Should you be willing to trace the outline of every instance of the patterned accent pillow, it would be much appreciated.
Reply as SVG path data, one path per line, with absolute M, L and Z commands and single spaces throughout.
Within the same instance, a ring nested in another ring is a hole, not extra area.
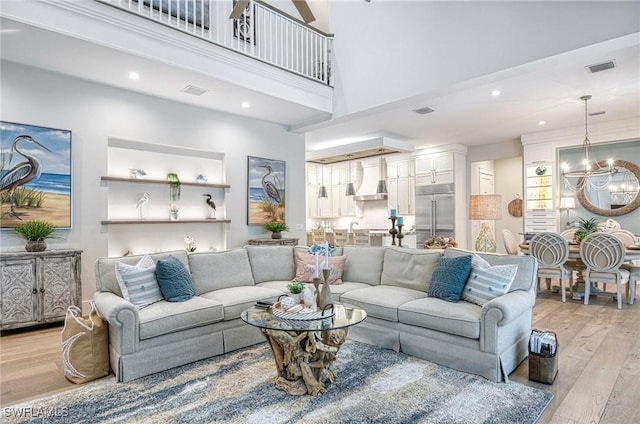
M 115 267 L 115 275 L 121 290 L 124 298 L 133 304 L 136 308 L 141 309 L 153 303 L 164 300 L 158 284 L 155 273 L 156 267 L 151 257 L 144 255 L 137 264 L 133 266 L 120 262 L 116 262 Z
M 305 253 L 296 251 L 296 274 L 293 280 L 312 283 L 315 273 L 315 256 Z M 329 278 L 329 284 L 338 285 L 343 283 L 342 278 L 344 267 L 347 257 L 348 256 L 333 256 L 329 258 L 329 264 L 331 271 Z M 325 260 L 324 256 L 319 256 L 319 267 L 321 270 L 324 266 Z
M 462 296 L 463 300 L 482 306 L 489 301 L 508 292 L 515 278 L 518 268 L 517 264 L 501 265 L 492 266 L 485 260 L 479 256 L 474 254 L 474 258 L 472 262 L 472 268 L 464 289 Z
M 172 302 L 181 302 L 191 299 L 195 294 L 195 288 L 190 273 L 184 264 L 174 256 L 170 255 L 169 257 L 163 260 L 158 260 L 156 272 L 156 276 L 162 293 L 167 301 Z
M 429 297 L 436 297 L 451 302 L 455 303 L 459 301 L 468 278 L 471 268 L 472 259 L 471 254 L 457 257 L 440 257 L 437 266 L 433 272 L 427 293 Z

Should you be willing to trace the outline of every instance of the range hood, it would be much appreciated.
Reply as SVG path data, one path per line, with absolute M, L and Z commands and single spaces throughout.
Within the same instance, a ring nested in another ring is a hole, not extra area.
M 363 172 L 362 183 L 353 199 L 356 201 L 369 201 L 386 200 L 388 196 L 387 193 L 377 193 L 379 183 L 382 179 L 382 182 L 386 181 L 386 162 L 381 158 L 371 159 L 361 161 Z

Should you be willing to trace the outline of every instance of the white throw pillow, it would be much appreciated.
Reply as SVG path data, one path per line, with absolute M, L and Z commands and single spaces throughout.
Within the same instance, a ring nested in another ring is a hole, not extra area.
M 155 273 L 156 267 L 151 257 L 145 254 L 135 266 L 130 265 L 120 262 L 116 262 L 115 267 L 115 274 L 124 298 L 132 303 L 136 308 L 141 309 L 153 303 L 164 300 L 158 284 Z
M 517 271 L 517 264 L 491 266 L 488 262 L 479 256 L 474 254 L 472 258 L 472 268 L 462 294 L 462 299 L 469 302 L 482 306 L 489 301 L 508 292 L 515 278 Z

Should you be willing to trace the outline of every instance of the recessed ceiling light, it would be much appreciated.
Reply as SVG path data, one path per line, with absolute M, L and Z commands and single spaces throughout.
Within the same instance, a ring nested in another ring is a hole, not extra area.
M 130 79 L 134 80 L 138 80 L 140 77 L 139 73 L 134 71 L 131 72 L 130 71 L 128 75 Z
M 539 125 L 541 126 L 546 125 L 546 121 L 539 121 L 538 124 Z
M 249 102 L 245 101 L 241 103 L 241 107 L 246 109 L 250 107 L 250 106 Z
M 491 95 L 495 97 L 496 96 L 498 96 L 502 93 L 498 90 L 493 90 L 491 93 Z

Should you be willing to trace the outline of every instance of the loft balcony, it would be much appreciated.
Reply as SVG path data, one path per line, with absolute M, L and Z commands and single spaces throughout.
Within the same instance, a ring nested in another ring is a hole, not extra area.
M 229 19 L 234 1 L 194 0 L 97 0 L 87 1 L 39 0 L 24 2 L 4 2 L 0 11 L 1 25 L 21 33 L 20 43 L 3 42 L 2 60 L 12 61 L 105 84 L 207 108 L 237 113 L 293 128 L 330 119 L 333 106 L 330 59 L 332 37 L 257 0 L 251 0 L 240 19 Z M 237 105 L 246 97 L 253 98 L 257 104 L 271 104 L 269 108 L 236 111 L 229 105 Z M 134 85 L 121 76 L 132 66 L 142 67 L 146 76 Z M 204 96 L 185 94 L 184 88 L 191 85 L 209 90 Z
M 109 5 L 218 45 L 250 57 L 325 84 L 331 85 L 329 55 L 332 37 L 258 0 L 250 0 L 240 19 L 229 19 L 235 2 L 229 1 L 199 0 L 95 0 Z

